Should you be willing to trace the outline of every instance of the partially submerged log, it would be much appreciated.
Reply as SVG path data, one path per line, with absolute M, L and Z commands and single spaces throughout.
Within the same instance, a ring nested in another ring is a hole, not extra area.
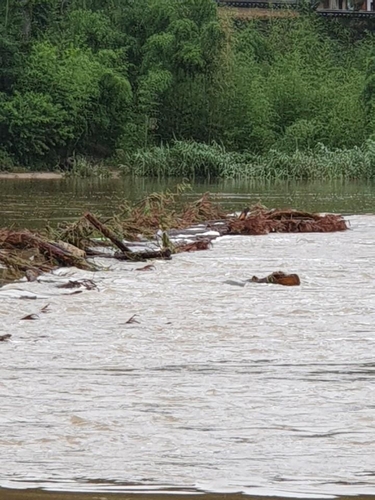
M 269 283 L 282 285 L 287 286 L 300 286 L 300 277 L 296 274 L 286 274 L 282 271 L 278 271 L 271 274 L 264 278 L 259 278 L 255 276 L 246 281 L 258 283 Z
M 172 252 L 169 248 L 165 249 L 155 250 L 151 250 L 146 247 L 145 246 L 145 250 L 138 252 L 134 251 L 124 252 L 125 253 L 119 252 L 109 253 L 94 249 L 88 249 L 86 254 L 90 257 L 108 258 L 132 262 L 137 261 L 144 261 L 148 259 L 161 259 L 170 260 L 171 258 Z
M 176 248 L 178 253 L 179 252 L 190 252 L 194 251 L 207 250 L 211 245 L 211 239 L 197 239 L 199 240 L 193 242 L 180 244 Z
M 130 252 L 122 253 L 116 252 L 114 256 L 117 260 L 136 261 L 143 261 L 149 259 L 162 259 L 169 260 L 171 259 L 172 251 L 168 248 L 162 249 L 153 251 L 151 250 L 147 251 L 147 250 L 140 252 Z
M 67 266 L 73 266 L 87 270 L 94 270 L 93 264 L 88 263 L 86 259 L 60 246 L 55 242 L 51 242 L 37 234 L 27 230 L 18 231 L 10 230 L 2 230 L 0 234 L 0 245 L 4 248 L 17 248 L 21 249 L 32 248 L 36 248 L 45 258 L 47 262 L 34 266 L 29 262 L 16 259 L 20 262 L 6 263 L 7 258 L 3 251 L 1 259 L 8 267 L 16 267 L 24 271 L 28 269 L 32 269 L 36 267 L 43 271 L 45 266 L 49 266 L 49 271 L 58 265 Z M 14 259 L 10 254 L 10 259 Z
M 103 236 L 107 238 L 120 250 L 125 253 L 131 251 L 115 234 L 115 233 L 106 226 L 100 222 L 101 221 L 88 211 L 84 216 Z
M 5 267 L 14 269 L 20 271 L 25 272 L 30 270 L 36 273 L 45 272 L 50 272 L 55 266 L 48 263 L 41 263 L 33 265 L 32 261 L 25 260 L 20 257 L 14 252 L 8 252 L 4 250 L 0 250 L 0 261 Z
M 286 274 L 281 271 L 277 271 L 263 278 L 258 278 L 257 276 L 253 276 L 252 278 L 242 281 L 232 279 L 224 281 L 224 283 L 230 285 L 234 286 L 245 287 L 249 282 L 256 283 L 266 283 L 277 284 L 287 286 L 300 286 L 300 277 L 296 274 Z
M 92 290 L 96 289 L 97 290 L 98 288 L 96 284 L 93 280 L 87 279 L 83 279 L 79 280 L 70 280 L 66 283 L 56 285 L 57 288 L 69 289 L 82 287 L 87 289 L 88 290 Z

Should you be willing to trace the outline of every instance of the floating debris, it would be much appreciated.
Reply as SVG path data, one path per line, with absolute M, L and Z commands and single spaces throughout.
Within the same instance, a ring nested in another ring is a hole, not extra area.
M 177 246 L 177 251 L 180 252 L 189 252 L 203 250 L 207 250 L 212 244 L 210 239 L 197 239 L 199 240 L 189 243 L 183 243 Z
M 49 272 L 54 268 L 60 266 L 75 266 L 82 269 L 91 270 L 95 269 L 93 265 L 88 263 L 86 259 L 78 256 L 70 250 L 60 247 L 57 242 L 52 242 L 41 235 L 27 230 L 18 231 L 6 229 L 0 231 L 0 248 L 13 250 L 18 249 L 25 250 L 33 247 L 38 255 L 32 261 L 23 259 L 20 255 L 13 254 L 4 250 L 0 250 L 0 261 L 8 267 L 16 268 L 23 271 L 32 270 L 36 272 Z
M 240 215 L 227 214 L 212 199 L 209 193 L 205 193 L 198 201 L 182 205 L 179 197 L 187 185 L 177 186 L 176 192 L 154 193 L 133 206 L 125 204 L 118 208 L 117 214 L 103 221 L 95 215 L 89 212 L 73 224 L 60 225 L 55 229 L 48 227 L 42 234 L 26 230 L 0 229 L 0 264 L 10 272 L 3 277 L 4 282 L 25 277 L 29 281 L 38 281 L 39 276 L 62 266 L 72 266 L 85 270 L 94 271 L 98 269 L 91 257 L 108 258 L 133 262 L 154 259 L 170 260 L 175 253 L 207 250 L 215 238 L 225 235 L 260 235 L 275 232 L 322 232 L 343 231 L 348 229 L 347 223 L 341 215 L 330 214 L 322 215 L 290 209 L 270 210 L 259 204 L 243 210 Z M 76 288 L 83 287 L 90 290 L 98 287 L 90 280 L 81 280 L 58 286 L 62 288 Z M 142 268 L 135 269 L 141 271 L 153 270 L 153 264 L 148 264 Z M 80 293 L 80 289 L 72 293 Z
M 37 314 L 31 314 L 27 315 L 21 318 L 21 320 L 37 320 L 39 319 L 39 315 Z
M 155 266 L 152 264 L 148 264 L 141 268 L 136 268 L 135 271 L 151 271 L 155 269 Z
M 39 319 L 39 315 L 34 313 L 33 314 L 29 314 L 21 318 L 21 320 L 37 320 Z M 44 314 L 49 312 L 49 310 L 48 309 L 50 304 L 48 304 L 46 305 L 40 309 L 39 314 Z
M 0 342 L 6 341 L 10 339 L 12 335 L 10 334 L 3 334 L 5 335 L 0 335 Z
M 139 321 L 134 318 L 138 315 L 136 314 L 135 314 L 129 318 L 125 323 L 125 324 L 129 324 L 140 323 Z
M 98 288 L 96 284 L 93 280 L 89 279 L 82 279 L 80 280 L 69 280 L 67 283 L 56 285 L 57 288 L 66 289 L 71 289 L 83 287 L 87 289 L 88 290 L 94 290 L 94 289 L 98 290 Z
M 341 215 L 333 214 L 322 215 L 290 209 L 278 210 L 277 209 L 269 210 L 261 205 L 257 205 L 250 209 L 243 210 L 239 217 L 229 221 L 227 234 L 258 235 L 263 235 L 272 232 L 286 232 L 290 233 L 303 232 L 330 232 L 343 231 L 348 229 L 347 224 Z
M 282 271 L 278 271 L 271 274 L 266 277 L 262 278 L 258 278 L 256 275 L 251 278 L 243 281 L 235 280 L 227 280 L 223 283 L 234 286 L 245 287 L 247 283 L 251 282 L 260 283 L 267 283 L 278 284 L 286 286 L 296 286 L 300 285 L 300 277 L 296 274 L 286 274 Z
M 283 272 L 279 271 L 275 272 L 264 278 L 259 278 L 254 276 L 247 281 L 258 283 L 269 283 L 282 285 L 287 286 L 300 286 L 300 277 L 296 274 L 286 274 Z

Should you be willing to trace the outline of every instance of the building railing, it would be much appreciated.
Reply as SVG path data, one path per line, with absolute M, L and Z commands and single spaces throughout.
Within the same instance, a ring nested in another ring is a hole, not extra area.
M 272 0 L 268 1 L 246 0 L 215 0 L 219 6 L 242 8 L 276 9 L 274 10 L 287 9 L 295 10 L 299 8 L 299 0 L 284 0 L 278 1 Z M 315 9 L 317 14 L 324 17 L 337 17 L 360 18 L 375 18 L 375 11 L 369 10 L 342 9 L 338 8 L 333 9 L 329 9 L 318 6 Z

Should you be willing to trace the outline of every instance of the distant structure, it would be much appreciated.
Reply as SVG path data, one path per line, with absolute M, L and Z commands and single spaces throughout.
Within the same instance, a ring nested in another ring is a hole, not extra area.
M 324 16 L 331 17 L 374 17 L 375 19 L 375 0 L 315 0 L 311 0 L 317 13 Z M 297 10 L 299 5 L 299 0 L 215 0 L 219 6 L 236 8 L 242 11 L 249 9 L 258 9 L 283 10 L 281 9 Z
M 323 0 L 318 3 L 317 12 L 326 10 L 329 11 L 337 11 L 358 12 L 360 11 L 365 12 L 370 12 L 374 11 L 374 0 Z

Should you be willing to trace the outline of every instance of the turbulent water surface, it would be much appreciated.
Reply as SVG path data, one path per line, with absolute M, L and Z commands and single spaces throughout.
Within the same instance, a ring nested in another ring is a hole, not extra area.
M 11 341 L 0 343 L 0 487 L 13 489 L 38 488 L 63 491 L 92 492 L 95 498 L 105 498 L 108 493 L 193 493 L 197 492 L 325 498 L 340 495 L 371 495 L 375 493 L 375 274 L 374 265 L 375 215 L 349 215 L 350 231 L 327 234 L 274 234 L 256 237 L 225 237 L 217 239 L 209 251 L 181 254 L 168 261 L 156 261 L 154 271 L 136 272 L 142 264 L 102 261 L 103 269 L 93 274 L 66 268 L 33 283 L 22 282 L 0 287 L 0 334 L 12 333 Z M 277 270 L 300 274 L 301 287 L 249 283 L 244 287 L 232 286 L 223 282 L 265 275 Z M 94 280 L 99 289 L 75 291 L 55 286 L 80 277 Z M 20 320 L 27 314 L 38 314 L 36 320 Z M 127 323 L 134 314 L 137 322 Z M 0 498 L 6 498 L 6 488 Z

